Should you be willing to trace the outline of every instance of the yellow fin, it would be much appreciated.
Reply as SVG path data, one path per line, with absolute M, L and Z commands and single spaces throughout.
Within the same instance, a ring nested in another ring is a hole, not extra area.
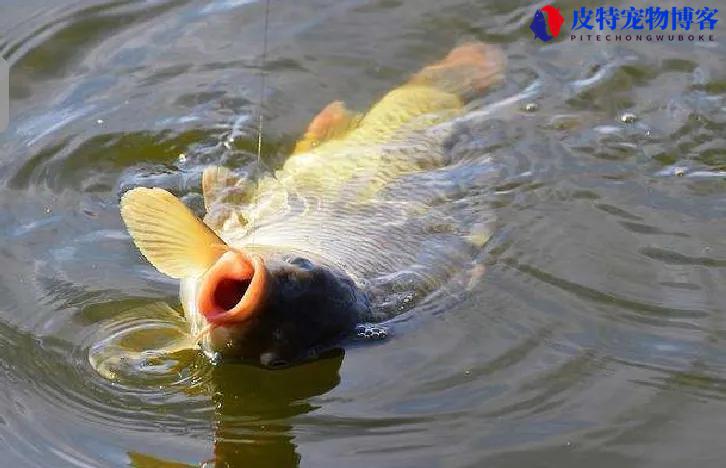
M 326 141 L 342 138 L 359 123 L 361 116 L 348 110 L 342 101 L 334 101 L 321 110 L 309 125 L 303 138 L 297 142 L 293 154 L 301 153 L 308 151 Z
M 358 124 L 355 133 L 355 139 L 369 143 L 386 141 L 400 129 L 434 125 L 449 118 L 461 109 L 463 105 L 503 78 L 507 58 L 497 46 L 476 42 L 462 45 L 453 49 L 445 58 L 424 68 L 412 76 L 407 83 L 389 92 L 372 108 Z
M 506 65 L 506 58 L 502 51 L 496 46 L 479 42 L 474 42 L 461 45 L 455 48 L 442 60 L 426 67 L 411 77 L 408 84 L 430 86 L 457 95 L 466 101 L 502 79 Z
M 121 215 L 136 245 L 149 262 L 161 272 L 173 278 L 195 277 L 203 274 L 219 257 L 227 248 L 225 243 L 184 205 L 181 201 L 165 190 L 157 188 L 152 189 L 140 187 L 125 193 L 121 201 Z

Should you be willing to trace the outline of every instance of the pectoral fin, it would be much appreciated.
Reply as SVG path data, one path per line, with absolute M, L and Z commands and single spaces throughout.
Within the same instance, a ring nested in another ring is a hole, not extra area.
M 121 200 L 121 215 L 136 245 L 149 262 L 161 272 L 173 278 L 180 278 L 201 276 L 227 249 L 226 244 L 179 200 L 167 191 L 157 188 L 152 189 L 140 187 L 127 192 Z

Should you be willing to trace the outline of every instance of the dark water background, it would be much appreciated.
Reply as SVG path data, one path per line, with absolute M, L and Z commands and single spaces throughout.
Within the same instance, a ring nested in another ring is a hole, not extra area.
M 264 5 L 251 1 L 1 1 L 0 6 L 0 52 L 11 64 L 12 125 L 0 137 L 0 463 L 4 466 L 177 466 L 207 462 L 221 466 L 557 466 L 723 466 L 726 428 L 726 55 L 723 45 L 724 24 L 717 24 L 714 43 L 537 42 L 528 27 L 534 6 L 524 1 L 272 1 L 269 32 L 266 165 L 277 167 L 311 117 L 326 103 L 341 98 L 360 110 L 423 65 L 438 59 L 459 42 L 474 39 L 500 44 L 509 59 L 508 79 L 481 104 L 488 117 L 475 120 L 467 129 L 480 137 L 477 149 L 500 164 L 503 178 L 489 190 L 497 196 L 495 236 L 484 251 L 486 275 L 450 309 L 412 315 L 393 339 L 374 346 L 356 346 L 307 365 L 275 373 L 233 364 L 214 367 L 191 351 L 160 362 L 120 366 L 103 376 L 91 365 L 95 351 L 111 338 L 162 341 L 182 325 L 150 304 L 163 299 L 175 306 L 176 286 L 147 265 L 132 246 L 118 215 L 118 196 L 127 187 L 140 184 L 164 186 L 198 205 L 200 169 L 209 162 L 243 165 L 253 160 Z M 584 3 L 558 2 L 566 18 Z

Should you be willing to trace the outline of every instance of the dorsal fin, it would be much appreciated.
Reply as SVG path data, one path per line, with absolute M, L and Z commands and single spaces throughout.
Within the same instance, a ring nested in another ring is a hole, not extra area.
M 302 153 L 308 151 L 326 141 L 343 138 L 349 131 L 356 127 L 362 116 L 347 109 L 345 105 L 342 101 L 334 101 L 321 110 L 309 125 L 303 138 L 297 142 L 293 154 Z
M 149 262 L 161 272 L 173 278 L 182 278 L 200 276 L 227 250 L 226 244 L 176 197 L 163 189 L 139 187 L 124 194 L 121 201 L 121 215 L 136 245 Z

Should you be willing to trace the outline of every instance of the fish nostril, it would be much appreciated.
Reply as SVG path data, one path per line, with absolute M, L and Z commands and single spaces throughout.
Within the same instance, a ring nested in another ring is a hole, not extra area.
M 290 259 L 290 263 L 299 267 L 307 270 L 311 270 L 313 267 L 312 263 L 308 260 L 302 257 L 296 257 L 291 260 Z

